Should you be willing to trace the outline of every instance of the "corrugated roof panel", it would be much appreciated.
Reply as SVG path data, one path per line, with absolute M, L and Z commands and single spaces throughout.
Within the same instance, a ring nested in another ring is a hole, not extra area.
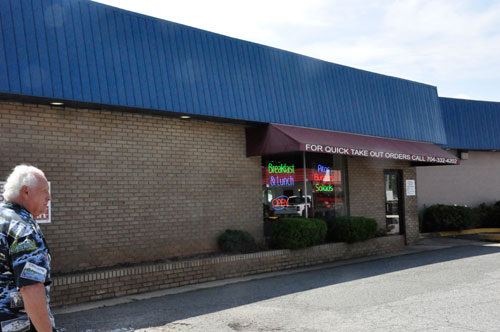
M 211 103 L 210 108 L 206 111 L 210 113 L 215 113 L 218 108 L 220 112 L 224 112 L 223 93 L 221 87 L 223 78 L 218 66 L 218 62 L 216 58 L 212 56 L 207 58 L 207 79 L 209 83 L 209 88 L 212 93 L 207 93 L 210 95 Z M 204 51 L 209 54 L 215 54 L 215 46 L 211 35 L 201 35 L 203 47 Z
M 200 113 L 205 115 L 210 113 L 213 108 L 212 101 L 212 95 L 208 92 L 214 90 L 210 85 L 210 81 L 207 76 L 210 64 L 207 60 L 209 58 L 203 57 L 203 53 L 208 52 L 208 50 L 203 42 L 201 34 L 193 34 L 192 38 L 193 38 L 195 47 L 194 51 L 196 54 L 198 65 L 197 69 L 199 72 L 199 86 L 202 86 L 199 90 L 200 109 Z
M 194 82 L 195 78 L 192 71 L 193 65 L 193 59 L 190 53 L 189 46 L 188 33 L 189 32 L 176 25 L 177 36 L 177 43 L 181 64 L 180 71 L 183 89 L 185 92 L 185 102 L 188 108 L 195 114 L 199 114 L 199 110 L 198 101 L 196 97 L 196 90 L 194 86 Z
M 9 83 L 9 88 L 8 92 L 17 93 L 21 93 L 21 87 L 18 63 L 16 37 L 14 34 L 14 28 L 13 17 L 11 11 L 11 5 L 10 1 L 0 1 L 0 20 L 2 24 L 2 37 L 4 42 L 5 58 L 7 70 L 6 72 Z M 18 19 L 22 19 L 20 16 Z
M 162 83 L 160 65 L 159 63 L 161 59 L 157 52 L 158 50 L 158 45 L 156 39 L 154 28 L 154 24 L 149 20 L 145 20 L 145 32 L 148 36 L 148 43 L 144 47 L 145 53 L 147 53 L 147 62 L 149 65 L 150 70 L 147 71 L 150 75 L 150 81 L 153 85 L 152 89 L 151 89 L 153 97 L 153 104 L 157 106 L 154 107 L 160 109 L 165 109 L 166 107 L 164 95 L 165 90 Z
M 388 112 L 378 112 L 378 113 L 380 117 L 379 121 L 380 127 L 384 136 L 386 136 L 390 135 L 391 130 L 390 125 L 391 122 L 389 118 L 388 113 L 389 113 L 391 108 L 391 104 L 388 102 L 386 94 L 381 83 L 382 82 L 377 82 L 377 92 L 378 102 L 383 108 L 388 109 Z
M 33 86 L 35 82 L 32 82 L 31 78 L 32 74 L 31 72 L 36 70 L 33 63 L 30 60 L 28 52 L 29 48 L 27 44 L 26 36 L 26 27 L 29 26 L 30 18 L 25 15 L 31 9 L 25 6 L 26 12 L 23 9 L 22 2 L 18 1 L 11 3 L 11 8 L 14 26 L 14 37 L 16 41 L 16 54 L 18 58 L 19 64 L 18 68 L 20 77 L 21 89 L 21 93 L 30 95 L 34 92 Z
M 327 111 L 334 108 L 331 97 L 331 88 L 329 84 L 329 76 L 328 69 L 325 65 L 321 69 L 321 73 L 320 78 L 318 81 L 319 84 L 318 89 L 318 99 L 323 101 L 324 105 L 321 106 L 319 113 L 320 117 L 319 121 L 324 121 L 328 123 L 332 123 L 335 121 L 333 112 Z
M 353 127 L 351 124 L 351 117 L 347 116 L 351 111 L 348 101 L 351 100 L 351 89 L 345 89 L 343 88 L 347 83 L 344 72 L 347 70 L 345 67 L 339 66 L 332 66 L 331 68 L 333 76 L 334 87 L 334 91 L 332 91 L 337 101 L 334 114 L 339 119 L 338 123 L 338 127 L 345 128 L 349 132 L 353 132 Z
M 9 87 L 8 68 L 7 64 L 6 55 L 4 41 L 5 39 L 3 35 L 2 20 L 2 16 L 0 13 L 0 69 L 0 91 L 9 91 Z M 2 8 L 0 5 L 0 12 Z
M 132 17 L 132 28 L 135 54 L 137 61 L 138 77 L 142 94 L 142 101 L 145 108 L 154 108 L 154 89 L 154 85 L 151 81 L 151 67 L 147 60 L 148 55 L 145 51 L 145 42 L 148 37 L 144 32 L 143 28 L 145 19 L 142 17 Z
M 78 99 L 85 100 L 92 100 L 92 95 L 90 89 L 90 80 L 88 70 L 89 63 L 87 60 L 87 55 L 85 47 L 85 34 L 84 32 L 80 7 L 81 3 L 70 3 L 71 6 L 70 11 L 73 23 L 73 33 L 70 37 L 73 47 L 73 51 L 75 54 L 75 59 L 72 60 L 77 62 L 71 66 L 78 70 L 80 92 L 79 90 Z
M 309 58 L 304 58 L 301 67 L 300 65 L 301 72 L 304 78 L 304 84 L 302 88 L 306 93 L 303 95 L 305 103 L 305 108 L 306 109 L 302 110 L 300 119 L 306 127 L 313 127 L 316 119 L 312 117 L 321 111 L 314 105 L 317 100 L 314 95 L 315 94 L 314 83 L 317 78 L 315 77 L 316 71 L 314 65 Z M 296 98 L 296 94 L 301 90 L 295 90 L 294 93 L 294 98 Z M 279 77 L 279 71 L 276 75 Z M 275 51 L 274 53 L 279 53 Z
M 70 64 L 70 58 L 73 57 L 70 50 L 71 45 L 68 45 L 66 41 L 67 35 L 73 34 L 72 27 L 72 19 L 68 12 L 68 7 L 69 2 L 59 1 L 53 1 L 54 4 L 49 11 L 52 11 L 54 25 L 56 25 L 55 34 L 59 57 L 59 62 L 61 70 L 62 86 L 64 99 L 79 100 L 75 97 L 79 95 L 78 91 L 79 85 L 74 83 L 78 80 L 75 67 L 74 66 L 75 62 Z
M 79 21 L 82 34 L 81 38 L 76 39 L 79 41 L 81 56 L 81 62 L 80 63 L 82 82 L 89 82 L 86 84 L 82 84 L 83 94 L 86 98 L 84 101 L 101 100 L 100 84 L 95 53 L 94 43 L 92 37 L 92 29 L 90 19 L 90 14 L 88 8 L 90 4 L 84 3 L 78 3 L 79 5 L 78 12 L 80 13 L 80 17 Z M 75 12 L 75 17 L 78 15 Z
M 121 30 L 117 29 L 116 16 L 114 12 L 113 12 L 108 15 L 107 24 L 108 31 L 112 32 L 109 40 L 112 57 L 114 59 L 113 63 L 114 75 L 116 82 L 116 91 L 118 104 L 125 105 L 127 104 L 127 90 L 131 86 L 127 86 L 128 82 L 124 75 L 124 67 L 127 67 L 122 64 L 122 55 L 120 51 L 122 48 L 123 42 L 119 39 L 124 37 Z
M 439 98 L 443 116 L 444 124 L 447 136 L 446 148 L 473 150 L 500 150 L 500 102 L 492 102 L 446 98 Z
M 227 80 L 225 71 L 222 69 L 224 68 L 223 59 L 219 57 L 215 57 L 211 56 L 210 58 L 211 68 L 212 70 L 210 79 L 215 81 L 213 85 L 214 89 L 212 95 L 216 95 L 216 102 L 212 110 L 214 113 L 225 114 L 229 113 L 228 105 L 229 97 L 229 92 L 224 85 Z M 208 48 L 208 54 L 217 54 L 220 50 L 220 45 L 221 41 L 217 39 L 212 35 L 206 35 Z
M 252 47 L 253 51 L 252 52 L 257 60 L 256 69 L 257 69 L 254 74 L 258 77 L 261 85 L 261 94 L 255 97 L 260 100 L 262 104 L 263 108 L 258 111 L 257 114 L 256 119 L 260 119 L 263 113 L 268 117 L 275 119 L 277 110 L 276 102 L 274 98 L 272 98 L 271 91 L 272 91 L 271 80 L 266 79 L 270 74 L 268 70 L 268 62 L 264 54 L 264 49 L 260 47 Z
M 93 54 L 97 70 L 97 81 L 99 85 L 99 91 L 101 103 L 107 104 L 111 104 L 111 102 L 108 85 L 111 78 L 107 76 L 107 71 L 104 53 L 105 41 L 103 40 L 100 28 L 99 13 L 106 9 L 99 10 L 96 6 L 90 5 L 89 8 L 90 25 L 91 31 L 92 44 L 89 45 L 89 48 Z M 133 25 L 132 31 L 137 31 L 138 27 Z M 140 91 L 144 91 L 146 87 L 142 86 Z M 145 102 L 144 104 L 147 108 L 150 105 Z M 140 58 L 136 64 L 141 64 Z M 134 46 L 140 51 L 138 45 Z M 144 71 L 144 68 L 141 69 L 140 73 Z M 133 17 L 131 21 L 135 21 Z
M 228 61 L 228 71 L 230 75 L 233 88 L 235 107 L 236 112 L 235 112 L 228 117 L 233 118 L 233 114 L 238 114 L 245 119 L 247 116 L 244 92 L 243 90 L 242 81 L 241 69 L 239 61 L 241 57 L 238 51 L 237 46 L 238 42 L 231 42 L 227 41 L 225 44 L 227 54 L 230 61 Z
M 70 24 L 66 24 L 66 28 L 64 32 L 64 41 L 66 45 L 68 61 L 68 66 L 70 73 L 73 99 L 79 100 L 83 100 L 83 89 L 84 84 L 81 77 L 80 63 L 84 63 L 86 62 L 79 58 L 83 55 L 79 51 L 80 39 L 77 39 L 77 31 L 75 19 L 78 21 L 79 14 L 73 15 L 72 7 L 79 5 L 76 3 L 64 2 L 64 11 L 67 20 L 71 22 Z M 85 85 L 89 85 L 87 81 Z
M 281 115 L 285 115 L 289 113 L 293 108 L 289 106 L 290 104 L 290 98 L 287 93 L 287 85 L 285 76 L 286 70 L 281 62 L 282 58 L 278 52 L 274 51 L 271 53 L 271 57 L 270 61 L 272 69 L 273 76 L 273 80 L 275 85 L 275 90 L 276 94 L 273 96 L 276 100 L 277 107 L 277 111 Z M 306 126 L 310 126 L 310 117 L 307 113 L 303 113 L 299 115 L 300 118 Z M 312 97 L 308 99 L 312 105 L 313 99 Z M 283 116 L 281 121 L 288 121 Z M 307 87 L 310 88 L 309 84 Z M 307 91 L 310 92 L 309 88 Z
M 178 94 L 177 82 L 175 79 L 175 70 L 174 70 L 172 57 L 173 57 L 171 48 L 168 36 L 170 32 L 168 24 L 161 25 L 156 25 L 158 33 L 158 47 L 160 68 L 162 68 L 162 81 L 164 85 L 164 96 L 166 104 L 166 109 L 169 110 L 180 109 Z
M 228 55 L 225 47 L 225 40 L 212 36 L 214 48 L 214 54 L 220 54 L 220 57 L 216 57 L 217 61 L 217 70 L 220 74 L 220 84 L 219 88 L 222 92 L 222 102 L 220 110 L 213 110 L 224 117 L 230 117 L 231 112 L 236 109 L 236 105 L 234 101 L 234 97 L 232 79 L 228 67 L 229 65 L 227 57 Z
M 325 66 L 316 66 L 315 70 L 316 76 L 312 82 L 313 102 L 313 109 L 317 110 L 317 112 L 310 112 L 311 116 L 311 120 L 315 123 L 322 122 L 331 123 L 330 113 L 326 110 L 331 109 L 328 104 L 328 99 L 325 93 L 325 85 L 323 84 L 326 76 L 325 71 Z
M 104 62 L 104 67 L 107 79 L 106 84 L 109 96 L 110 104 L 119 105 L 120 103 L 118 98 L 119 90 L 123 88 L 122 82 L 118 79 L 120 75 L 120 70 L 118 70 L 119 58 L 115 58 L 116 53 L 111 40 L 116 37 L 116 29 L 108 29 L 108 25 L 113 19 L 113 11 L 108 9 L 103 11 L 99 11 L 98 16 L 100 34 L 102 39 L 103 46 L 102 50 Z M 141 35 L 145 36 L 149 35 L 145 31 L 141 31 Z M 152 66 L 147 66 L 146 69 L 150 68 Z
M 16 94 L 138 108 L 161 110 L 242 120 L 277 123 L 378 136 L 442 143 L 446 141 L 435 87 L 347 67 L 157 19 L 84 0 L 2 0 L 0 4 L 0 65 L 6 78 L 0 84 L 0 93 Z
M 27 51 L 29 67 L 26 70 L 24 75 L 29 76 L 30 80 L 31 89 L 31 93 L 36 95 L 44 93 L 43 92 L 40 67 L 37 47 L 36 32 L 34 24 L 34 17 L 33 8 L 30 6 L 22 6 L 22 2 L 19 2 L 24 20 L 24 30 L 21 25 L 20 29 L 25 31 L 23 31 L 26 41 L 26 45 L 34 45 L 34 47 L 27 47 L 25 51 Z M 24 51 L 20 49 L 21 53 Z
M 255 79 L 258 76 L 254 75 L 258 66 L 255 61 L 255 57 L 250 54 L 248 45 L 245 43 L 240 43 L 241 51 L 243 55 L 245 66 L 245 80 L 247 84 L 246 90 L 247 88 L 246 94 L 248 98 L 248 115 L 251 119 L 257 117 L 260 109 L 263 109 L 258 103 L 255 97 L 260 94 L 258 81 L 257 83 Z

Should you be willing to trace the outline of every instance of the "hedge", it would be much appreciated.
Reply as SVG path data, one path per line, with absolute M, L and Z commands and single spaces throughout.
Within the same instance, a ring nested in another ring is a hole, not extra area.
M 481 204 L 473 210 L 480 227 L 484 227 L 489 228 L 487 227 L 500 228 L 500 200 L 493 205 Z
M 491 227 L 500 227 L 500 201 L 492 205 L 482 204 L 474 208 L 463 206 L 457 206 L 438 204 L 429 207 L 423 212 L 422 227 L 422 232 L 455 231 L 474 228 Z
M 278 249 L 298 249 L 320 244 L 324 243 L 327 231 L 327 226 L 325 222 L 319 219 L 293 218 L 283 218 L 274 221 L 272 225 L 271 242 L 271 247 Z
M 345 217 L 337 217 L 328 221 L 327 242 L 343 242 L 352 243 L 361 241 L 365 241 L 376 236 L 378 226 L 376 220 L 370 218 L 351 216 L 347 216 Z
M 252 235 L 245 231 L 240 230 L 236 230 L 226 229 L 218 238 L 218 243 L 220 250 L 224 252 L 235 253 L 248 253 L 255 252 L 259 249 Z

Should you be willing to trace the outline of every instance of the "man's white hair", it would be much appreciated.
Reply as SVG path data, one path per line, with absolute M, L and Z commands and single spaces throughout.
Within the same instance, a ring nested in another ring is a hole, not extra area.
M 11 201 L 15 199 L 19 196 L 20 191 L 23 186 L 27 186 L 31 188 L 36 187 L 38 179 L 35 175 L 37 173 L 45 177 L 44 173 L 39 169 L 33 166 L 27 165 L 22 164 L 15 167 L 12 172 L 8 177 L 4 186 L 4 191 L 3 196 L 6 201 Z

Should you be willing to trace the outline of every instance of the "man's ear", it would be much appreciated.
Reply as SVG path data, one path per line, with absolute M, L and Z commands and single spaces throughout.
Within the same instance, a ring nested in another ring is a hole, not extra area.
M 29 193 L 29 187 L 27 186 L 23 186 L 20 191 L 20 195 L 23 196 L 27 196 Z

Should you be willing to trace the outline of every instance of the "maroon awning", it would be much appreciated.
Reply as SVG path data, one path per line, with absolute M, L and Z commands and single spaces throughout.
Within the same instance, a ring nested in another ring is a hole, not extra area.
M 301 151 L 336 154 L 351 156 L 358 156 L 402 160 L 420 163 L 445 164 L 455 165 L 459 164 L 459 158 L 431 143 L 417 142 L 338 132 L 274 124 L 270 124 L 263 127 L 253 128 L 248 128 L 246 133 L 247 149 L 247 156 L 252 156 Z

